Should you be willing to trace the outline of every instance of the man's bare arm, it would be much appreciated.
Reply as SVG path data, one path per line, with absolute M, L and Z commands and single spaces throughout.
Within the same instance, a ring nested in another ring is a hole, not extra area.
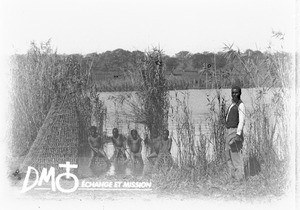
M 91 149 L 96 152 L 97 150 L 98 149 L 94 147 L 91 142 L 90 138 L 88 138 L 88 143 Z
M 171 154 L 172 142 L 172 138 L 170 138 L 169 153 L 170 152 Z
M 141 153 L 142 147 L 142 141 L 143 141 L 140 137 L 140 146 L 139 153 Z
M 112 141 L 112 137 L 111 137 L 104 135 L 103 137 L 103 141 L 104 145 L 106 143 L 111 143 Z

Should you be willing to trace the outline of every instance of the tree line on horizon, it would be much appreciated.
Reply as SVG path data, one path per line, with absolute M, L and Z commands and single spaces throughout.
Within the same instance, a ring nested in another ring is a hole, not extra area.
M 134 51 L 129 51 L 120 48 L 112 51 L 106 51 L 102 53 L 90 53 L 86 55 L 74 54 L 76 56 L 87 59 L 93 59 L 93 70 L 102 72 L 119 71 L 125 71 L 133 66 L 137 62 L 143 59 L 146 53 L 138 50 Z M 191 71 L 202 68 L 204 63 L 214 65 L 214 62 L 216 62 L 216 68 L 223 68 L 227 63 L 224 52 L 218 52 L 216 53 L 205 51 L 201 53 L 192 53 L 188 51 L 181 51 L 172 56 L 163 53 L 163 59 L 167 72 L 171 72 L 177 69 L 184 71 Z M 250 58 L 263 58 L 264 53 L 258 50 L 255 51 L 248 48 L 243 54 Z
M 188 51 L 181 51 L 172 56 L 162 53 L 162 60 L 165 74 L 170 75 L 176 75 L 173 77 L 169 77 L 170 83 L 170 89 L 206 88 L 227 88 L 231 86 L 234 80 L 238 80 L 244 88 L 248 88 L 260 86 L 266 86 L 271 83 L 275 86 L 281 86 L 277 84 L 278 76 L 275 71 L 276 67 L 269 66 L 270 60 L 275 58 L 282 59 L 289 63 L 291 59 L 291 55 L 285 52 L 278 52 L 272 53 L 267 51 L 263 52 L 256 50 L 247 49 L 243 52 L 234 50 L 230 47 L 226 47 L 223 52 L 217 52 L 217 53 L 205 51 L 201 53 L 192 53 Z M 103 91 L 107 90 L 106 86 L 119 86 L 118 81 L 112 75 L 116 75 L 123 79 L 128 72 L 132 72 L 139 64 L 144 59 L 147 52 L 143 52 L 138 50 L 130 51 L 119 48 L 112 51 L 106 51 L 102 53 L 90 53 L 85 55 L 79 54 L 59 54 L 52 52 L 59 57 L 66 57 L 71 56 L 77 60 L 81 64 L 84 69 L 89 68 L 92 77 L 95 82 L 99 84 L 102 82 L 104 87 Z M 250 62 L 254 64 L 255 68 L 251 69 L 244 68 L 244 62 Z M 122 80 L 123 84 L 118 89 L 122 90 L 126 86 L 125 90 L 131 90 L 130 84 L 123 85 L 127 83 Z M 27 55 L 17 55 L 22 57 Z M 110 74 L 110 77 L 105 76 Z
M 162 54 L 162 59 L 166 75 L 167 74 L 176 74 L 184 75 L 189 73 L 187 72 L 205 72 L 201 76 L 203 82 L 207 73 L 211 84 L 215 79 L 218 87 L 229 87 L 232 83 L 232 79 L 237 79 L 242 83 L 244 87 L 253 87 L 258 85 L 263 86 L 267 83 L 277 84 L 273 81 L 279 78 L 273 70 L 277 67 L 269 68 L 269 59 L 276 57 L 284 60 L 289 61 L 291 57 L 287 52 L 281 52 L 271 53 L 248 49 L 243 52 L 233 50 L 228 47 L 226 51 L 214 53 L 212 52 L 192 53 L 188 51 L 181 51 L 172 56 L 166 54 Z M 91 68 L 92 75 L 98 80 L 102 78 L 95 75 L 114 74 L 123 74 L 135 68 L 140 61 L 144 59 L 145 55 L 145 52 L 139 51 L 130 51 L 119 48 L 115 50 L 101 53 L 92 53 L 85 55 L 78 54 L 72 55 L 89 62 L 92 63 Z M 256 69 L 251 69 L 245 70 L 242 62 L 251 62 L 255 65 Z M 258 82 L 253 85 L 253 79 Z M 208 64 L 210 64 L 210 68 L 206 68 Z M 234 54 L 238 54 L 238 60 L 237 58 Z M 243 61 L 240 60 L 242 57 Z

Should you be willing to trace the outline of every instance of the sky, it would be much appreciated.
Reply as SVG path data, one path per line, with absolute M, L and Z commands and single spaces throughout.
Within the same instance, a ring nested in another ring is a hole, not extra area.
M 275 46 L 280 46 L 272 37 L 272 31 L 280 31 L 285 34 L 284 46 L 287 51 L 292 50 L 295 40 L 294 34 L 295 30 L 295 0 L 187 0 L 55 0 L 47 1 L 39 0 L 0 0 L 0 11 L 1 48 L 5 54 L 24 53 L 29 49 L 31 41 L 38 43 L 51 39 L 52 46 L 60 53 L 70 54 L 75 53 L 87 54 L 94 52 L 99 53 L 120 48 L 131 51 L 136 50 L 144 51 L 153 47 L 158 47 L 171 56 L 183 50 L 193 53 L 208 51 L 213 52 L 222 51 L 224 44 L 232 44 L 242 50 L 249 49 L 265 51 L 271 42 Z

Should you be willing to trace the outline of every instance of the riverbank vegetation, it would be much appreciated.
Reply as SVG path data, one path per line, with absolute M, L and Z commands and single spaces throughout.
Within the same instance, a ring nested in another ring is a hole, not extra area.
M 273 57 L 291 59 L 291 55 L 283 51 L 277 52 L 253 50 L 248 49 L 243 52 L 232 48 L 229 50 L 215 53 L 211 52 L 205 52 L 191 53 L 187 51 L 181 51 L 172 56 L 166 54 L 162 51 L 161 59 L 163 60 L 165 79 L 166 77 L 168 90 L 201 89 L 230 88 L 234 82 L 232 78 L 238 78 L 242 83 L 244 88 L 254 88 L 258 86 L 267 86 L 271 84 L 276 87 L 282 87 L 282 83 L 274 82 L 280 80 L 279 75 L 274 71 L 274 67 L 268 69 L 265 62 Z M 131 82 L 129 75 L 130 70 L 139 64 L 145 57 L 148 52 L 136 51 L 129 51 L 121 49 L 117 49 L 112 51 L 108 51 L 101 53 L 91 53 L 86 55 L 76 54 L 70 55 L 80 63 L 86 63 L 82 67 L 90 70 L 91 78 L 97 86 L 97 90 L 103 92 L 117 92 L 138 90 L 137 86 Z M 238 53 L 241 59 L 252 62 L 256 65 L 257 69 L 249 69 L 245 68 L 245 64 L 238 59 L 227 56 L 233 53 Z M 18 55 L 19 58 L 25 59 L 26 55 Z M 56 52 L 56 57 L 65 57 L 68 55 L 58 55 Z M 267 73 L 270 76 L 266 77 Z
M 186 51 L 179 52 L 174 56 L 166 56 L 161 50 L 156 50 L 146 53 L 138 51 L 131 52 L 120 49 L 99 54 L 95 53 L 84 56 L 72 54 L 72 58 L 78 61 L 84 82 L 88 89 L 92 90 L 87 96 L 91 97 L 94 109 L 95 124 L 102 130 L 105 116 L 105 104 L 98 100 L 97 93 L 111 91 L 137 91 L 138 97 L 138 103 L 132 103 L 134 122 L 146 125 L 151 137 L 155 136 L 168 126 L 168 111 L 172 111 L 176 128 L 170 133 L 178 149 L 175 160 L 175 165 L 167 172 L 153 174 L 152 180 L 156 190 L 160 192 L 183 192 L 225 197 L 229 196 L 236 197 L 258 197 L 266 195 L 283 195 L 290 186 L 291 140 L 291 128 L 287 126 L 291 121 L 292 117 L 289 111 L 292 98 L 289 91 L 292 87 L 291 56 L 284 52 L 264 52 L 248 50 L 241 52 L 229 46 L 221 53 L 211 53 L 207 52 L 192 54 Z M 53 99 L 57 90 L 56 81 L 64 77 L 63 73 L 66 66 L 66 55 L 57 55 L 48 42 L 38 46 L 33 43 L 31 48 L 26 55 L 12 55 L 13 101 L 12 132 L 12 139 L 10 147 L 13 156 L 17 159 L 26 155 L 46 117 Z M 252 108 L 248 110 L 245 136 L 244 153 L 246 180 L 239 183 L 230 181 L 227 175 L 224 156 L 224 124 L 225 114 L 228 104 L 218 90 L 220 88 L 229 88 L 233 84 L 240 84 L 242 88 L 253 87 L 258 91 L 253 96 Z M 190 88 L 216 88 L 216 95 L 212 98 L 207 97 L 207 105 L 210 109 L 210 114 L 208 119 L 210 135 L 204 135 L 201 127 L 191 120 L 192 110 L 188 108 L 187 100 L 180 100 L 175 96 L 175 105 L 169 105 L 168 90 L 192 89 Z M 272 105 L 266 102 L 266 91 L 274 90 Z M 121 104 L 123 99 L 117 100 Z
M 280 83 L 274 83 L 273 80 L 279 79 L 277 74 L 271 70 L 270 72 L 264 62 L 271 57 L 284 57 L 291 60 L 291 55 L 282 51 L 274 53 L 268 52 L 254 51 L 249 49 L 243 52 L 232 50 L 215 53 L 207 52 L 192 54 L 186 51 L 179 52 L 174 56 L 162 55 L 165 69 L 165 76 L 168 82 L 168 90 L 200 89 L 230 88 L 234 82 L 231 78 L 238 78 L 243 84 L 243 88 L 254 88 L 258 86 L 266 86 L 271 83 L 276 87 L 282 87 Z M 136 65 L 137 60 L 141 60 L 146 53 L 140 52 L 130 52 L 119 49 L 114 51 L 101 54 L 93 54 L 94 63 L 92 69 L 94 79 L 100 91 L 130 91 L 137 90 L 136 86 L 132 84 L 128 78 L 128 72 L 132 66 Z M 239 56 L 245 61 L 252 61 L 258 68 L 249 73 L 250 69 L 245 68 L 244 64 L 233 58 L 229 59 L 228 55 L 234 53 L 239 53 Z M 115 63 L 109 56 L 120 57 L 124 56 L 123 54 L 131 55 L 130 60 L 122 59 L 125 63 Z M 103 67 L 102 62 L 108 62 L 109 69 Z M 270 77 L 265 77 L 267 73 Z M 87 54 L 87 57 L 92 56 Z
M 102 102 L 98 100 L 95 86 L 92 82 L 90 69 L 91 65 L 89 61 L 80 59 L 80 57 L 73 55 L 74 56 L 59 55 L 53 50 L 49 42 L 39 44 L 31 43 L 31 47 L 28 51 L 26 55 L 13 55 L 11 58 L 11 66 L 12 88 L 11 93 L 12 105 L 11 112 L 12 116 L 11 127 L 11 140 L 9 143 L 10 155 L 16 159 L 21 161 L 27 154 L 33 143 L 35 141 L 42 126 L 45 122 L 47 116 L 56 99 L 59 100 L 67 94 L 74 94 L 73 104 L 76 104 L 76 113 L 72 113 L 80 118 L 79 123 L 80 129 L 79 134 L 87 137 L 87 130 L 91 123 L 92 105 L 94 108 L 94 114 L 96 118 L 103 115 L 98 113 L 103 107 Z M 56 111 L 60 112 L 60 107 L 53 107 Z M 97 125 L 101 126 L 100 124 L 96 122 Z
M 293 77 L 292 64 L 289 57 L 281 53 L 270 54 L 262 60 L 245 58 L 241 53 L 233 51 L 230 47 L 226 47 L 226 58 L 234 62 L 233 68 L 245 73 L 256 89 L 252 96 L 252 101 L 246 114 L 245 137 L 243 150 L 245 178 L 243 182 L 232 181 L 227 174 L 224 152 L 224 129 L 225 113 L 227 109 L 225 100 L 217 89 L 215 96 L 207 98 L 207 104 L 210 108 L 210 113 L 208 119 L 210 132 L 209 136 L 202 134 L 201 127 L 197 128 L 195 122 L 191 121 L 191 115 L 193 110 L 189 110 L 186 101 L 177 100 L 177 104 L 174 109 L 176 126 L 175 132 L 176 136 L 174 140 L 178 148 L 176 165 L 167 173 L 155 175 L 154 179 L 162 191 L 179 192 L 177 191 L 198 193 L 217 197 L 248 198 L 266 196 L 279 196 L 284 194 L 293 187 L 291 181 L 293 176 L 292 169 L 293 140 L 292 129 L 287 126 L 293 122 L 291 108 L 293 99 L 290 91 L 293 86 Z M 268 93 L 271 89 L 273 94 L 271 101 L 267 103 Z M 236 79 L 234 84 L 243 85 L 242 80 Z M 263 74 L 258 73 L 264 68 Z M 198 136 L 194 131 L 198 129 Z

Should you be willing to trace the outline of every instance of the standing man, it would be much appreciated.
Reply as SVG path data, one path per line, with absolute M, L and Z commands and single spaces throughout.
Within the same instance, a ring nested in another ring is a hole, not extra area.
M 232 103 L 228 109 L 226 116 L 226 122 L 225 141 L 225 153 L 228 169 L 231 177 L 240 181 L 244 178 L 244 168 L 242 152 L 243 142 L 244 141 L 243 134 L 243 130 L 245 123 L 245 108 L 244 104 L 241 99 L 241 89 L 238 85 L 231 88 Z

